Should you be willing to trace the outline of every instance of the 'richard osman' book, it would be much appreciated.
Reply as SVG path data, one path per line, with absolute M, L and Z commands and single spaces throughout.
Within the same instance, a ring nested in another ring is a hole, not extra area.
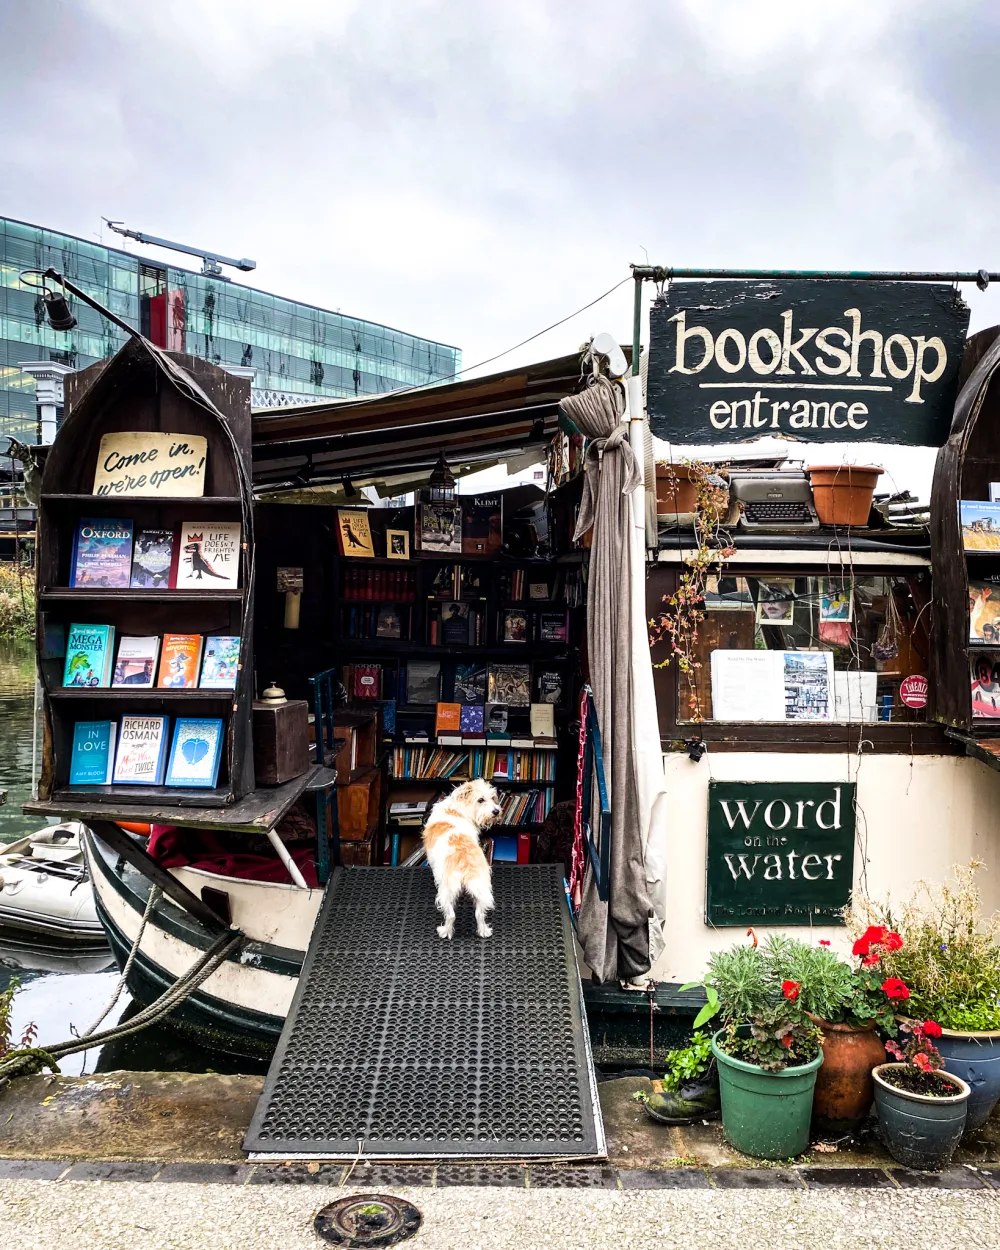
M 112 777 L 117 726 L 114 721 L 76 722 L 74 728 L 69 781 L 70 785 L 109 785 Z
M 139 785 L 162 785 L 166 761 L 168 717 L 153 715 L 126 715 L 121 718 L 113 777 L 114 784 Z
M 71 624 L 67 640 L 63 682 L 64 687 L 86 687 L 97 688 L 110 686 L 115 629 L 109 625 Z
M 132 550 L 133 521 L 119 518 L 81 518 L 74 536 L 69 587 L 128 588 L 130 581 Z

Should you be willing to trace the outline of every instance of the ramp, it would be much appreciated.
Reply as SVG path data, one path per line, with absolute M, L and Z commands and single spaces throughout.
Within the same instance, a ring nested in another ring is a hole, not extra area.
M 429 869 L 348 868 L 335 871 L 317 922 L 293 1002 L 244 1146 L 253 1159 L 354 1159 L 358 1154 L 381 1159 L 468 1157 L 554 1159 L 606 1156 L 571 925 L 559 866 L 495 866 L 493 938 L 477 939 L 471 905 L 462 900 L 453 941 L 438 939 L 433 880 Z

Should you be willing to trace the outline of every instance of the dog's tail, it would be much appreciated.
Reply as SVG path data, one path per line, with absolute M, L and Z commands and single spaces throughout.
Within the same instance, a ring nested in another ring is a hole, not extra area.
M 491 880 L 488 876 L 476 875 L 464 882 L 464 888 L 477 906 L 485 910 L 493 910 L 495 906 Z

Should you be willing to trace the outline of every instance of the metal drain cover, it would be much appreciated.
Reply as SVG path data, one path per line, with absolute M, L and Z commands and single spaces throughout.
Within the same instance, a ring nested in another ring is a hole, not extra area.
M 314 1226 L 318 1235 L 331 1243 L 345 1247 L 387 1247 L 409 1238 L 419 1229 L 422 1219 L 421 1213 L 412 1204 L 390 1196 L 379 1194 L 346 1197 L 321 1209 L 315 1217 Z

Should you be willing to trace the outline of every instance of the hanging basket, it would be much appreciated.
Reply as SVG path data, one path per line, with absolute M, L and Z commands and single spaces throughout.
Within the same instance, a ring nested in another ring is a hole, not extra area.
M 883 470 L 875 466 L 828 465 L 809 467 L 809 472 L 815 508 L 821 524 L 829 526 L 847 526 L 862 527 L 867 525 L 875 486 Z

